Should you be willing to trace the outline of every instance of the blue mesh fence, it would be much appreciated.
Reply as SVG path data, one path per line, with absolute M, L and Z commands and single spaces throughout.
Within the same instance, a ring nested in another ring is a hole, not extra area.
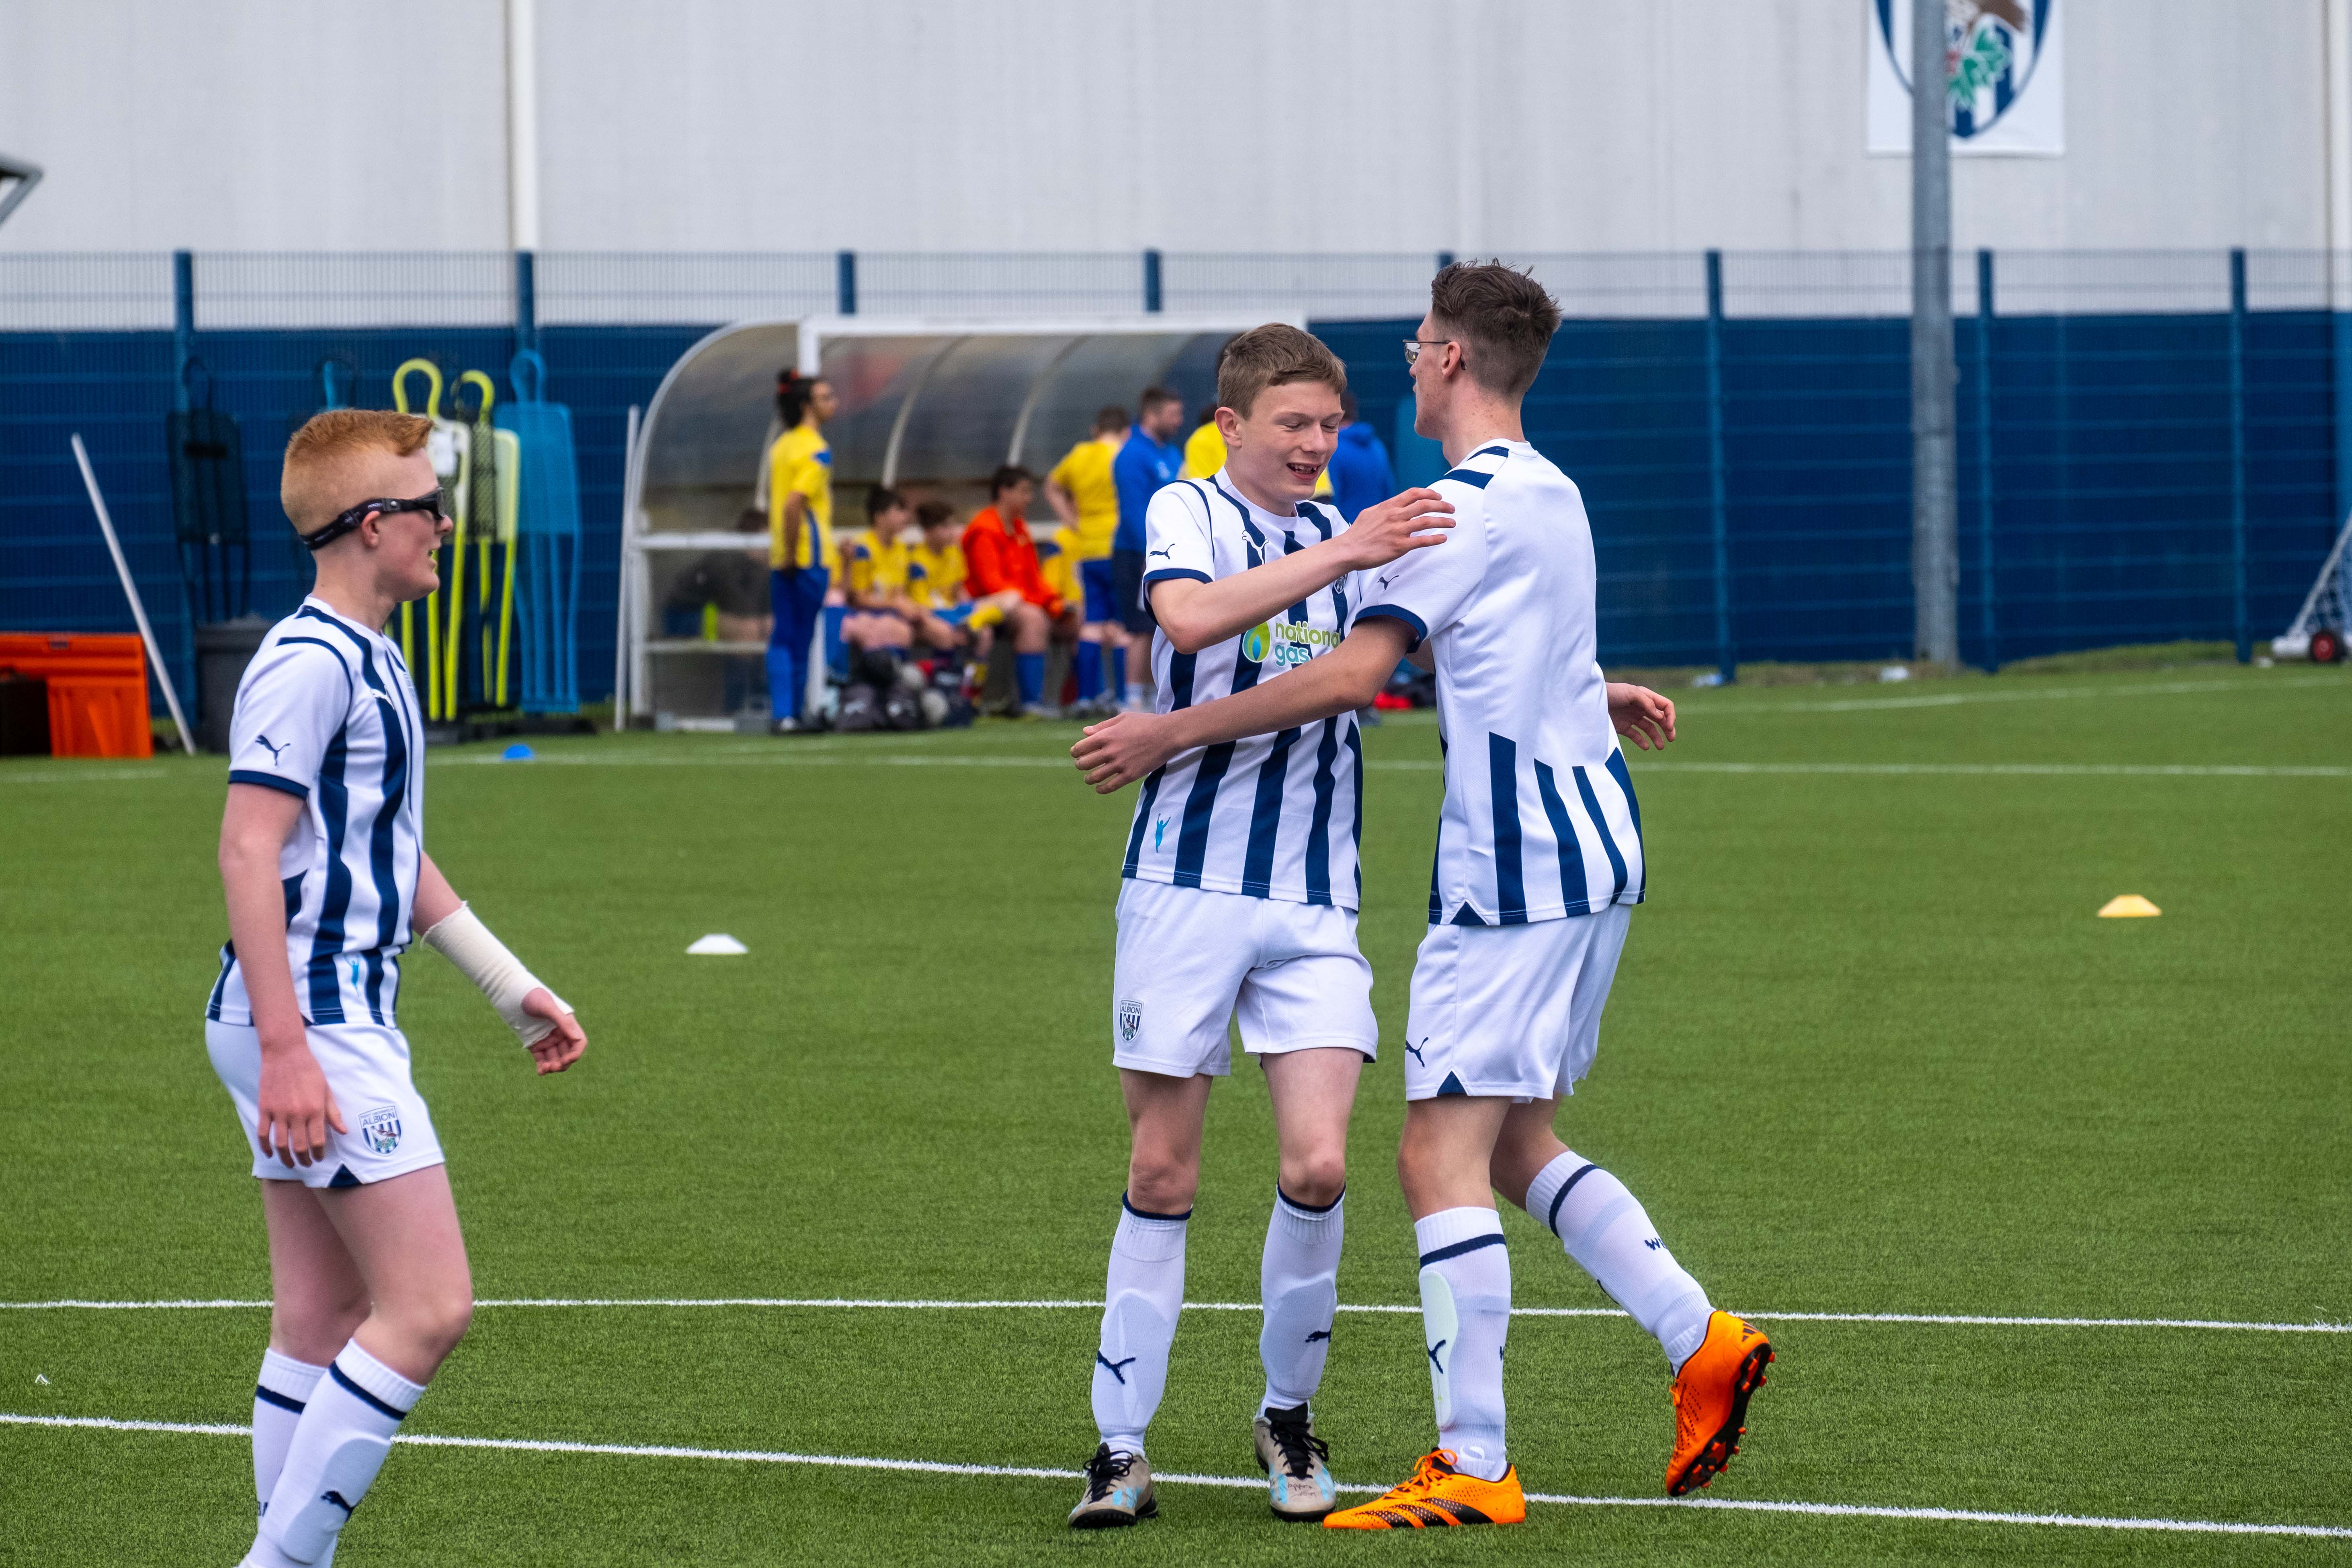
M 2106 643 L 2233 637 L 2242 561 L 2246 622 L 2257 641 L 2285 626 L 2331 541 L 2343 492 L 2336 392 L 2345 366 L 2348 258 L 2250 252 L 2237 312 L 2227 252 L 1994 257 L 1993 313 L 1980 316 L 1977 268 L 1957 265 L 1962 657 L 1980 665 Z M 1703 666 L 1736 659 L 1899 658 L 1911 640 L 1907 258 L 1896 253 L 1723 257 L 1719 311 L 1711 318 L 1703 255 L 1529 258 L 1569 316 L 1526 407 L 1528 433 L 1584 489 L 1601 558 L 1602 656 L 1614 661 Z M 845 256 L 548 254 L 535 258 L 537 342 L 550 363 L 549 396 L 573 408 L 586 527 L 579 672 L 583 697 L 609 689 L 625 415 L 703 331 L 730 319 L 833 312 L 1054 318 L 1217 309 L 1304 314 L 1346 360 L 1366 415 L 1392 444 L 1409 386 L 1401 353 L 1436 258 L 1418 256 Z M 83 631 L 131 629 L 66 442 L 83 433 L 161 639 L 184 675 L 192 637 L 173 542 L 163 433 L 177 363 L 170 256 L 0 256 L 0 628 Z M 514 258 L 488 254 L 194 256 L 191 349 L 212 372 L 214 401 L 243 424 L 254 536 L 253 608 L 271 616 L 291 607 L 305 577 L 275 502 L 278 451 L 291 426 L 321 405 L 320 365 L 348 365 L 351 402 L 388 407 L 393 366 L 416 354 L 504 382 L 519 336 Z

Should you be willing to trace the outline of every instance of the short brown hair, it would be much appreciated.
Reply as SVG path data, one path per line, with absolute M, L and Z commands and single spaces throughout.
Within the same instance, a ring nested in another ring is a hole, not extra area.
M 919 528 L 925 531 L 956 523 L 954 509 L 947 503 L 937 500 L 925 500 L 916 507 L 916 517 Z
M 1141 416 L 1147 417 L 1157 408 L 1171 403 L 1181 403 L 1181 395 L 1163 385 L 1154 384 L 1144 389 L 1139 396 L 1139 408 Z
M 281 477 L 281 505 L 299 533 L 308 535 L 327 524 L 343 507 L 368 497 L 344 498 L 337 485 L 351 458 L 368 451 L 405 458 L 424 447 L 433 425 L 428 417 L 385 411 L 344 408 L 320 412 L 298 427 L 287 445 Z
M 992 475 L 990 491 L 992 503 L 1000 496 L 1024 484 L 1034 484 L 1035 477 L 1032 471 L 1020 465 L 1007 464 L 999 467 Z
M 1301 382 L 1320 382 L 1343 397 L 1347 390 L 1347 372 L 1339 358 L 1317 338 L 1293 326 L 1276 322 L 1249 330 L 1230 340 L 1221 351 L 1217 367 L 1217 402 L 1246 418 L 1260 395 L 1275 386 Z
M 1092 426 L 1093 433 L 1097 436 L 1129 428 L 1132 422 L 1126 409 L 1120 405 L 1109 405 L 1099 409 L 1095 416 Z
M 1465 351 L 1465 369 L 1487 391 L 1513 398 L 1523 395 L 1535 380 L 1561 319 L 1558 304 L 1530 273 L 1494 262 L 1453 263 L 1438 273 L 1432 282 L 1430 312 L 1433 324 L 1457 334 Z

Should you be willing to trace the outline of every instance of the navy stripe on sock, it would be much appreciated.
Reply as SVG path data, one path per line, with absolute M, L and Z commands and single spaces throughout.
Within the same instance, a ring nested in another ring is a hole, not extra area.
M 1498 1231 L 1445 1246 L 1421 1256 L 1420 1264 L 1423 1267 L 1492 1246 L 1506 1246 L 1506 1237 Z
M 1166 1222 L 1188 1221 L 1193 1211 L 1191 1207 L 1180 1214 L 1162 1214 L 1141 1210 L 1131 1204 L 1123 1193 L 1121 1205 L 1125 1212 L 1136 1217 L 1150 1221 Z
M 1336 1208 L 1344 1198 L 1344 1189 L 1327 1205 L 1316 1205 L 1299 1201 L 1289 1194 L 1277 1184 L 1277 1195 L 1280 1201 L 1301 1212 L 1315 1215 L 1326 1214 Z
M 394 1421 L 403 1421 L 407 1412 L 394 1406 L 357 1384 L 343 1373 L 338 1364 L 330 1363 L 328 1371 L 336 1383 L 354 1396 Z
M 1598 1168 L 1594 1163 L 1587 1163 L 1571 1174 L 1563 1184 L 1550 1204 L 1545 1221 L 1548 1228 L 1558 1237 L 1557 1218 L 1563 1201 L 1574 1185 L 1587 1174 Z
M 265 1385 L 257 1385 L 256 1395 L 261 1401 L 298 1415 L 306 1408 L 305 1403 L 272 1390 Z

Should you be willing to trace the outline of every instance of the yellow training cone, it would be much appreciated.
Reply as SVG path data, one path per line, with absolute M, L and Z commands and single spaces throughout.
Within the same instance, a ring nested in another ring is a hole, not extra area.
M 2162 911 L 2147 898 L 2136 894 L 2119 896 L 2110 900 L 2097 911 L 2099 918 L 2140 918 L 2159 916 Z

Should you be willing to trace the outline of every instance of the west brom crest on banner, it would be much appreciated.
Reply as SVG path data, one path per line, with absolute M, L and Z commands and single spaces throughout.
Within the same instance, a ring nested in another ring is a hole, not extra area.
M 1911 30 L 1915 4 L 1931 16 L 1942 9 L 1946 34 L 1948 117 L 1955 155 L 2059 155 L 2064 151 L 2063 35 L 2059 22 L 2064 0 L 1871 0 L 1871 26 L 1867 54 L 1867 147 L 1870 153 L 1909 154 Z

